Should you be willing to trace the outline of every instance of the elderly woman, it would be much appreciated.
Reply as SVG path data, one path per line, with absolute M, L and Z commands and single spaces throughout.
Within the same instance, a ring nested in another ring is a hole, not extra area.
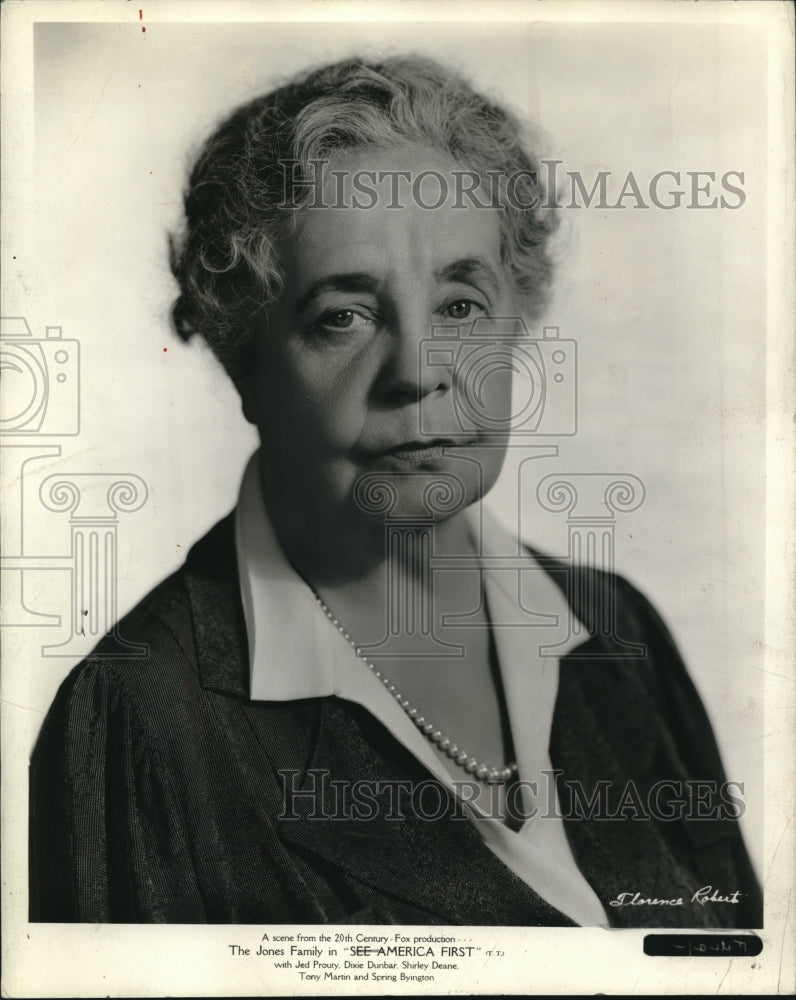
M 31 770 L 31 918 L 53 921 L 281 922 L 749 927 L 761 923 L 760 900 L 707 718 L 667 631 L 648 602 L 624 581 L 522 551 L 523 596 L 549 627 L 533 628 L 499 565 L 515 543 L 478 505 L 499 474 L 512 425 L 511 360 L 526 343 L 525 321 L 539 317 L 551 281 L 548 238 L 555 227 L 535 162 L 513 117 L 438 65 L 415 57 L 372 63 L 353 60 L 320 69 L 240 108 L 208 139 L 187 184 L 184 231 L 172 241 L 172 267 L 181 290 L 172 315 L 180 336 L 204 336 L 233 379 L 262 444 L 245 472 L 237 508 L 192 549 L 186 563 L 124 619 L 123 634 L 149 648 L 145 657 L 116 657 L 111 636 L 63 683 L 37 744 Z M 630 659 L 597 620 L 610 599 L 625 639 L 644 652 Z

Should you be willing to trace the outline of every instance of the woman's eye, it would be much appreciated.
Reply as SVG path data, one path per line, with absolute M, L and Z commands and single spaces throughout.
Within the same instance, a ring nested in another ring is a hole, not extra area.
M 468 299 L 457 300 L 451 303 L 446 307 L 446 311 L 449 317 L 457 321 L 469 319 L 474 309 L 479 309 L 484 310 L 475 302 Z
M 333 309 L 322 313 L 314 324 L 315 332 L 330 334 L 341 332 L 352 334 L 366 331 L 373 324 L 373 317 L 357 309 L 346 308 L 342 309 Z
M 346 329 L 351 327 L 354 323 L 355 313 L 351 310 L 346 309 L 339 310 L 325 314 L 321 321 L 325 326 L 337 329 Z

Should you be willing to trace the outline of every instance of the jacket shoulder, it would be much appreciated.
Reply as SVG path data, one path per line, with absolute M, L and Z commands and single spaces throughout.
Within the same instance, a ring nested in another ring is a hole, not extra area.
M 88 719 L 126 704 L 127 710 L 135 712 L 138 705 L 143 719 L 157 718 L 163 714 L 158 705 L 178 705 L 199 688 L 202 653 L 202 632 L 213 628 L 213 613 L 201 604 L 217 609 L 226 602 L 234 609 L 237 593 L 233 583 L 235 570 L 231 520 L 228 516 L 192 547 L 184 564 L 146 594 L 69 674 L 62 684 L 50 709 L 45 726 L 53 726 L 57 719 Z
M 558 557 L 553 557 L 530 546 L 526 546 L 540 567 L 545 570 L 564 595 L 573 613 L 591 634 L 599 633 L 604 627 L 606 612 L 610 612 L 617 623 L 621 623 L 625 636 L 636 641 L 651 633 L 675 649 L 674 640 L 660 615 L 645 594 L 621 574 L 567 561 Z

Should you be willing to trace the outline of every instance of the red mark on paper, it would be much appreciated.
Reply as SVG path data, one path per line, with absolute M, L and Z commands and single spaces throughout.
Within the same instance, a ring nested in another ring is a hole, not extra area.
M 142 11 L 143 10 L 139 9 L 139 20 L 142 20 Z
M 165 347 L 162 349 L 164 354 L 165 353 L 166 353 L 168 349 L 168 348 Z

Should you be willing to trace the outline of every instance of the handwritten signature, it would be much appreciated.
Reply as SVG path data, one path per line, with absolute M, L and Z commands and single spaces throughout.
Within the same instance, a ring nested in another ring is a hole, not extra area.
M 609 901 L 609 905 L 614 907 L 631 906 L 681 906 L 686 905 L 683 897 L 666 898 L 648 897 L 639 892 L 622 892 L 614 899 Z M 690 898 L 690 903 L 705 905 L 711 903 L 719 903 L 738 904 L 743 893 L 738 890 L 727 893 L 723 893 L 709 885 L 696 890 Z

